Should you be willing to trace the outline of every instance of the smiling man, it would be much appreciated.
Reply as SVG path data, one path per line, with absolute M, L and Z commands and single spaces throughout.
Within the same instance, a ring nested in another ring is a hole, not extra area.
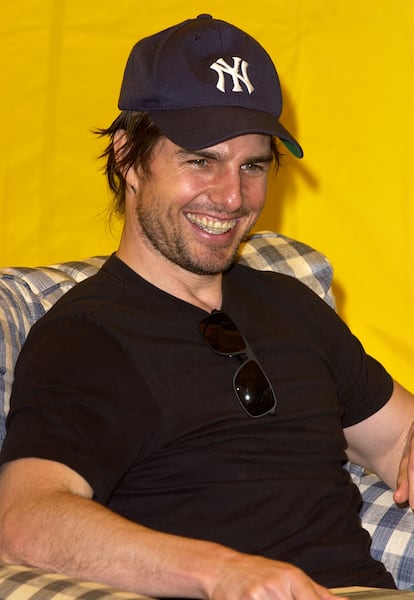
M 120 116 L 99 134 L 110 137 L 106 152 L 108 182 L 114 194 L 114 211 L 125 218 L 120 246 L 98 273 L 69 292 L 32 329 L 17 364 L 7 434 L 1 453 L 0 500 L 0 559 L 63 572 L 158 597 L 222 600 L 329 600 L 334 597 L 327 588 L 351 585 L 394 587 L 392 577 L 370 555 L 368 534 L 361 529 L 358 513 L 360 497 L 343 466 L 348 458 L 374 470 L 395 489 L 395 501 L 414 503 L 414 475 L 411 424 L 414 418 L 414 400 L 364 349 L 333 310 L 296 279 L 232 264 L 240 243 L 254 225 L 264 205 L 269 168 L 279 161 L 279 143 L 300 158 L 303 150 L 279 121 L 282 103 L 277 73 L 267 53 L 253 38 L 228 23 L 202 15 L 140 41 L 132 50 L 124 75 L 119 102 Z
M 147 280 L 182 299 L 209 310 L 221 306 L 221 273 L 231 266 L 241 241 L 254 225 L 264 205 L 268 172 L 273 157 L 268 136 L 259 134 L 244 134 L 201 151 L 184 150 L 166 138 L 160 139 L 154 149 L 150 178 L 143 177 L 139 170 L 129 168 L 125 174 L 126 188 L 126 223 L 117 255 Z M 118 139 L 121 155 L 125 133 L 120 133 Z

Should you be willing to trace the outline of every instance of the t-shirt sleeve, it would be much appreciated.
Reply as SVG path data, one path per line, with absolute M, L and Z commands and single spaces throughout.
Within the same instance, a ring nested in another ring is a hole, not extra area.
M 353 334 L 345 323 L 333 312 L 329 310 L 332 317 L 331 342 L 334 373 L 338 390 L 338 399 L 343 410 L 342 423 L 344 428 L 348 427 L 364 420 L 382 408 L 389 400 L 393 391 L 393 379 L 381 363 L 371 356 L 367 354 L 361 342 Z
M 65 464 L 85 478 L 91 486 L 98 501 L 105 503 L 131 464 L 144 450 L 157 421 L 157 408 L 149 400 L 151 395 L 143 379 L 136 371 L 119 343 L 99 326 L 84 318 L 50 322 L 34 329 L 29 336 L 17 362 L 10 411 L 7 423 L 7 435 L 0 456 L 1 464 L 22 457 L 34 457 L 52 460 Z
M 272 273 L 268 279 L 272 285 L 268 290 L 262 289 L 261 293 L 265 298 L 278 299 L 278 303 L 284 307 L 286 312 L 286 320 L 291 320 L 298 328 L 300 337 L 304 331 L 308 333 L 314 356 L 319 356 L 328 369 L 336 387 L 336 393 L 342 415 L 341 422 L 343 429 L 366 419 L 383 407 L 392 395 L 393 387 L 393 380 L 382 364 L 366 353 L 362 343 L 353 333 L 341 317 L 323 300 L 305 285 L 293 277 L 282 276 Z M 260 289 L 258 284 L 254 289 Z M 283 285 L 277 283 L 282 280 Z

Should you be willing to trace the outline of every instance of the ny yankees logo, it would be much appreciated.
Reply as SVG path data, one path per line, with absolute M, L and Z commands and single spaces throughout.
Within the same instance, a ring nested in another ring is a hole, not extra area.
M 239 57 L 233 57 L 233 66 L 231 66 L 222 58 L 220 58 L 215 62 L 210 65 L 211 69 L 218 73 L 217 89 L 224 93 L 226 92 L 225 85 L 225 79 L 224 75 L 228 73 L 232 78 L 233 85 L 232 92 L 242 92 L 241 82 L 244 84 L 249 94 L 250 94 L 254 91 L 254 87 L 248 77 L 247 71 L 249 63 Z

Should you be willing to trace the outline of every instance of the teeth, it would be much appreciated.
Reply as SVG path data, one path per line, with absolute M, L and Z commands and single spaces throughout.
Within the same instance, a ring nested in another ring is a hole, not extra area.
M 204 230 L 209 233 L 216 234 L 221 234 L 226 232 L 232 229 L 236 225 L 237 221 L 236 219 L 224 221 L 219 220 L 204 216 L 200 217 L 194 214 L 187 213 L 187 218 L 193 223 L 197 225 Z

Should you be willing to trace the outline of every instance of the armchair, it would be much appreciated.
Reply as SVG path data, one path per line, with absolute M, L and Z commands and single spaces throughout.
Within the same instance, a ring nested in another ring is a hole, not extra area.
M 5 422 L 8 410 L 15 362 L 30 328 L 59 298 L 78 282 L 94 274 L 105 261 L 105 257 L 94 257 L 84 261 L 68 262 L 40 268 L 0 268 L 0 447 L 5 435 Z M 383 561 L 395 578 L 398 588 L 414 589 L 414 513 L 409 509 L 402 509 L 395 506 L 391 490 L 373 474 L 366 473 L 358 465 L 347 465 L 350 475 L 362 494 L 361 516 L 362 524 L 372 536 L 371 552 L 375 558 Z M 335 304 L 331 286 L 332 280 L 332 268 L 329 262 L 321 253 L 302 243 L 272 232 L 263 232 L 252 235 L 243 245 L 237 260 L 255 269 L 278 271 L 297 278 L 307 285 L 334 309 Z M 0 598 L 10 597 L 41 600 L 52 599 L 79 598 L 92 588 L 95 592 L 94 598 L 141 598 L 137 595 L 111 589 L 98 584 L 80 581 L 26 567 L 0 565 Z

